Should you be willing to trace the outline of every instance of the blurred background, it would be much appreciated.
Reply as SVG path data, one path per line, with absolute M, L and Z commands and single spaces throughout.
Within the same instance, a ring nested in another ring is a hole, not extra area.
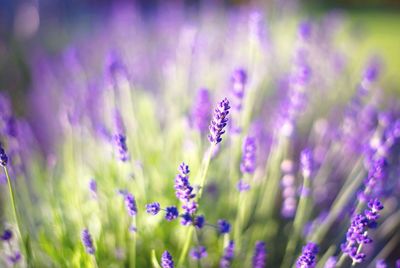
M 257 1 L 235 0 L 210 0 L 206 1 L 194 0 L 147 0 L 125 1 L 99 0 L 42 0 L 38 1 L 16 0 L 0 0 L 0 90 L 8 93 L 12 98 L 18 113 L 24 113 L 23 97 L 30 89 L 32 72 L 29 61 L 32 55 L 43 52 L 48 53 L 56 53 L 64 49 L 71 39 L 92 30 L 96 23 L 108 17 L 114 8 L 123 4 L 128 4 L 135 7 L 138 13 L 144 21 L 149 20 L 156 14 L 172 11 L 167 6 L 180 7 L 187 11 L 188 16 L 194 16 L 203 9 L 212 9 L 224 12 L 249 7 L 261 7 L 269 11 L 273 15 L 275 9 L 289 6 L 293 10 L 307 17 L 317 17 L 332 11 L 337 11 L 346 16 L 351 33 L 358 38 L 360 58 L 372 54 L 378 54 L 384 59 L 385 75 L 393 83 L 399 83 L 400 57 L 400 0 L 322 0 L 300 1 L 286 0 L 282 1 L 274 0 Z M 397 85 L 391 85 L 394 89 Z M 282 17 L 278 19 L 286 19 Z

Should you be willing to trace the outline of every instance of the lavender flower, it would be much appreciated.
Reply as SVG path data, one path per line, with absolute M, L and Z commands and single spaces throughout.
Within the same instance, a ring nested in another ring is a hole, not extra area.
M 379 211 L 383 209 L 383 206 L 378 199 L 371 199 L 368 203 L 369 210 L 365 210 L 364 214 L 356 214 L 353 218 L 350 226 L 346 234 L 346 242 L 341 245 L 341 250 L 352 259 L 353 263 L 358 263 L 363 262 L 366 256 L 364 253 L 359 251 L 359 247 L 364 244 L 372 243 L 372 239 L 368 235 L 368 228 L 374 228 L 377 226 L 377 222 L 376 222 L 379 217 Z
M 84 229 L 81 236 L 82 242 L 85 248 L 87 253 L 93 255 L 95 253 L 95 249 L 93 243 L 93 241 L 88 229 Z
M 0 164 L 2 167 L 6 167 L 8 162 L 8 158 L 7 154 L 6 154 L 4 149 L 0 143 Z
M 311 174 L 313 167 L 312 151 L 311 150 L 307 148 L 308 149 L 304 149 L 301 153 L 300 158 L 301 169 L 304 177 L 309 177 Z
M 282 216 L 286 218 L 290 218 L 294 216 L 297 206 L 297 201 L 296 196 L 297 194 L 294 175 L 292 174 L 292 170 L 291 170 L 287 172 L 289 173 L 283 176 L 281 180 L 283 201 L 281 211 Z
M 381 259 L 376 262 L 376 266 L 374 267 L 379 268 L 386 268 L 388 267 L 385 261 L 386 260 Z
M 89 189 L 91 193 L 94 198 L 97 196 L 97 183 L 95 179 L 91 179 L 89 182 Z
M 129 193 L 128 192 L 125 196 L 124 201 L 125 199 L 125 204 L 128 214 L 133 217 L 134 216 L 137 214 L 137 208 L 135 199 L 133 195 Z
M 221 142 L 222 140 L 221 136 L 225 133 L 224 129 L 227 124 L 228 120 L 227 116 L 229 113 L 230 105 L 229 107 L 229 102 L 225 97 L 219 104 L 215 110 L 214 115 L 209 127 L 210 133 L 208 136 L 210 142 L 215 145 Z
M 266 267 L 266 247 L 265 242 L 259 241 L 257 241 L 255 247 L 254 252 L 252 260 L 252 267 L 255 268 L 262 268 Z
M 330 256 L 327 260 L 324 266 L 324 268 L 335 268 L 337 263 L 337 258 L 333 256 Z
M 199 246 L 194 248 L 193 248 L 190 253 L 190 256 L 195 260 L 199 260 L 206 257 L 207 256 L 207 252 L 205 247 L 203 246 Z
M 302 253 L 297 260 L 296 265 L 297 268 L 311 268 L 315 267 L 316 263 L 316 260 L 318 252 L 318 247 L 315 243 L 309 242 L 303 248 Z
M 363 76 L 364 81 L 368 82 L 370 83 L 375 81 L 378 79 L 381 69 L 381 62 L 379 58 L 375 56 L 370 59 L 364 71 Z
M 243 173 L 247 173 L 251 174 L 254 173 L 256 166 L 256 142 L 254 137 L 246 137 L 243 144 L 243 152 L 242 159 L 240 167 L 241 172 Z
M 211 102 L 210 95 L 208 89 L 202 88 L 198 91 L 196 98 L 196 101 L 193 108 L 191 117 L 191 121 L 193 125 L 193 127 L 200 131 L 202 133 L 206 132 L 207 131 L 207 127 L 210 120 L 211 114 L 210 115 L 211 106 Z
M 308 21 L 304 21 L 300 23 L 298 29 L 298 34 L 300 38 L 304 40 L 308 40 L 311 36 L 312 30 L 312 24 Z
M 185 226 L 192 224 L 193 220 L 191 215 L 189 213 L 185 213 L 181 215 L 181 224 Z
M 195 195 L 193 192 L 193 187 L 190 185 L 189 180 L 189 172 L 190 174 L 189 166 L 184 163 L 182 163 L 179 167 L 178 169 L 179 173 L 176 177 L 175 180 L 175 186 L 176 194 L 177 198 L 183 202 L 187 202 L 195 197 Z
M 11 239 L 13 235 L 12 231 L 8 229 L 5 229 L 1 235 L 0 238 L 3 241 L 7 241 L 11 240 Z
M 19 251 L 15 251 L 17 252 L 12 253 L 12 255 L 7 256 L 7 260 L 10 261 L 8 262 L 14 266 L 16 264 L 21 260 L 22 256 L 20 252 Z
M 250 190 L 251 186 L 242 179 L 241 178 L 237 184 L 237 190 L 240 192 L 244 192 Z
M 173 206 L 170 206 L 166 208 L 166 212 L 165 217 L 166 220 L 171 221 L 175 219 L 179 216 L 179 213 L 177 207 Z
M 228 245 L 225 247 L 223 256 L 222 257 L 220 261 L 220 268 L 227 268 L 231 267 L 231 264 L 234 257 L 234 251 L 235 245 L 233 240 L 230 240 Z
M 231 227 L 228 221 L 221 219 L 219 219 L 217 225 L 218 223 L 218 229 L 221 234 L 229 233 L 230 231 L 230 227 Z
M 232 91 L 234 103 L 232 105 L 235 110 L 240 111 L 242 108 L 242 103 L 245 91 L 245 87 L 247 80 L 247 74 L 245 70 L 241 68 L 239 68 L 235 70 L 234 71 L 231 78 L 232 86 Z
M 164 251 L 164 253 L 162 255 L 161 260 L 161 264 L 162 268 L 174 268 L 174 263 L 173 259 L 171 255 L 168 251 Z
M 128 149 L 126 142 L 126 137 L 124 134 L 120 133 L 114 135 L 114 140 L 118 155 L 118 158 L 123 162 L 125 162 L 129 160 L 129 156 Z
M 161 208 L 160 209 L 160 204 L 157 202 L 152 202 L 154 203 L 147 204 L 146 207 L 146 212 L 152 215 L 157 215 L 159 212 Z
M 188 201 L 190 202 L 187 202 L 182 206 L 183 210 L 190 214 L 192 214 L 196 213 L 196 212 L 198 208 L 198 206 L 197 202 L 193 201 Z
M 203 228 L 203 227 L 205 223 L 205 217 L 202 215 L 198 215 L 200 216 L 196 216 L 193 223 L 195 227 L 199 228 L 199 229 Z

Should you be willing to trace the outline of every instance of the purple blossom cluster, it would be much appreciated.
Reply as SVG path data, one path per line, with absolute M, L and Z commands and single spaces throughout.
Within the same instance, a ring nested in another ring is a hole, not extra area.
M 162 268 L 175 268 L 173 259 L 171 255 L 168 251 L 164 251 L 164 253 L 162 255 L 161 260 L 161 264 Z
M 283 175 L 281 181 L 282 195 L 283 201 L 282 199 L 281 215 L 285 218 L 291 218 L 294 216 L 297 206 L 297 190 L 295 182 L 294 170 L 294 166 L 292 161 L 286 158 L 281 165 L 281 171 Z
M 319 251 L 318 247 L 315 243 L 309 242 L 303 247 L 302 252 L 302 253 L 297 260 L 296 265 L 297 268 L 311 268 L 315 267 L 317 258 L 318 251 Z
M 213 144 L 217 144 L 221 142 L 222 140 L 221 136 L 225 133 L 224 129 L 227 124 L 228 120 L 229 109 L 231 108 L 229 102 L 227 98 L 224 98 L 218 105 L 214 110 L 214 114 L 209 127 L 210 133 L 208 136 L 209 141 Z
M 226 247 L 225 247 L 223 256 L 222 257 L 220 261 L 220 268 L 227 268 L 231 267 L 232 262 L 234 258 L 235 252 L 234 254 L 235 246 L 233 239 L 232 241 L 231 239 Z
M 93 242 L 93 240 L 91 234 L 90 234 L 88 229 L 85 228 L 82 232 L 81 237 L 82 243 L 87 253 L 93 255 L 95 252 L 95 248 Z
M 266 266 L 266 259 L 267 255 L 265 242 L 259 241 L 257 241 L 255 246 L 252 261 L 252 267 L 255 268 L 265 268 Z
M 360 263 L 364 261 L 367 255 L 359 250 L 366 244 L 372 243 L 372 240 L 368 233 L 368 230 L 376 228 L 378 220 L 380 216 L 379 212 L 383 209 L 382 203 L 377 199 L 371 199 L 368 203 L 368 209 L 364 211 L 364 214 L 358 214 L 354 215 L 351 221 L 351 224 L 346 234 L 346 242 L 341 245 L 341 250 L 353 260 L 353 263 Z
M 198 90 L 197 94 L 196 99 L 193 105 L 191 117 L 191 122 L 193 127 L 202 133 L 205 133 L 208 129 L 208 125 L 210 121 L 211 113 L 211 109 L 212 105 L 209 90 L 205 88 L 202 88 Z
M 254 173 L 256 166 L 256 150 L 257 150 L 255 137 L 249 137 L 244 138 L 243 147 L 242 160 L 240 165 L 240 169 L 243 174 L 247 173 L 251 174 Z

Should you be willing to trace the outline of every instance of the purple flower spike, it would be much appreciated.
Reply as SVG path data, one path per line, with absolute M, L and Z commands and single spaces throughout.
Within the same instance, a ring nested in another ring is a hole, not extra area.
M 243 148 L 243 154 L 240 169 L 242 173 L 247 173 L 251 174 L 254 173 L 256 166 L 256 142 L 254 137 L 247 137 L 244 141 Z
M 154 203 L 147 204 L 146 207 L 146 212 L 152 215 L 157 215 L 159 212 L 161 208 L 160 209 L 160 204 L 157 202 L 152 202 Z
M 6 154 L 4 149 L 0 143 L 0 164 L 2 167 L 6 167 L 8 162 L 8 158 L 7 154 Z
M 161 260 L 161 264 L 162 268 L 174 268 L 174 263 L 173 259 L 171 255 L 168 251 L 164 251 L 164 253 L 162 255 Z
M 373 82 L 377 80 L 381 71 L 382 66 L 381 61 L 378 57 L 375 56 L 370 59 L 364 71 L 363 76 L 364 79 L 369 82 Z
M 207 252 L 205 247 L 203 246 L 199 246 L 194 248 L 193 248 L 190 253 L 190 256 L 195 260 L 199 260 L 206 257 L 207 256 Z
M 341 249 L 343 253 L 348 255 L 353 261 L 353 263 L 359 263 L 363 262 L 366 256 L 363 252 L 358 251 L 359 246 L 363 244 L 368 244 L 373 242 L 371 238 L 368 235 L 368 228 L 376 228 L 378 219 L 380 218 L 379 211 L 383 209 L 383 205 L 381 203 L 378 199 L 373 199 L 368 202 L 368 206 L 370 209 L 365 211 L 364 214 L 358 214 L 353 217 L 351 224 L 346 234 L 346 241 L 341 245 Z
M 125 204 L 128 214 L 133 217 L 134 216 L 137 214 L 137 208 L 135 199 L 133 195 L 129 193 L 128 192 L 125 196 Z
M 190 185 L 189 180 L 189 172 L 190 174 L 189 166 L 184 163 L 182 163 L 179 167 L 178 169 L 179 173 L 176 177 L 175 180 L 175 185 L 176 195 L 179 200 L 186 203 L 187 202 L 191 199 L 195 197 L 195 195 L 193 192 L 193 187 Z
M 12 231 L 8 229 L 5 229 L 0 237 L 1 240 L 4 241 L 10 241 L 13 235 Z
M 245 91 L 245 87 L 247 80 L 247 74 L 245 70 L 240 68 L 234 71 L 231 78 L 232 86 L 233 103 L 232 106 L 233 106 L 235 110 L 240 111 L 242 108 L 242 103 Z
M 230 227 L 231 227 L 228 221 L 221 219 L 219 220 L 218 221 L 218 231 L 222 234 L 229 233 L 230 231 Z
M 217 144 L 221 142 L 222 140 L 221 136 L 225 133 L 224 129 L 227 124 L 228 120 L 227 116 L 229 112 L 230 107 L 229 102 L 225 97 L 219 104 L 215 110 L 214 115 L 209 127 L 210 133 L 208 136 L 210 142 L 216 145 Z
M 204 88 L 201 88 L 198 92 L 196 97 L 196 101 L 193 108 L 191 117 L 191 121 L 194 128 L 198 130 L 202 133 L 204 133 L 207 131 L 207 127 L 210 120 L 211 115 L 210 111 L 212 107 L 210 95 L 208 90 Z
M 231 267 L 231 264 L 234 257 L 234 251 L 235 245 L 233 240 L 230 240 L 228 245 L 225 247 L 223 256 L 222 257 L 220 261 L 220 268 L 227 268 Z
M 118 155 L 118 158 L 123 162 L 125 162 L 129 160 L 129 156 L 128 149 L 126 142 L 126 136 L 123 134 L 119 133 L 119 134 L 114 135 L 114 140 Z
M 318 251 L 318 247 L 315 243 L 309 242 L 303 248 L 302 253 L 297 260 L 296 265 L 297 268 L 311 268 L 315 267 Z
M 255 268 L 265 268 L 266 266 L 266 247 L 265 242 L 259 241 L 257 241 L 255 246 L 254 253 L 252 260 L 252 267 Z
M 166 220 L 171 221 L 175 219 L 179 216 L 179 213 L 177 207 L 173 206 L 170 206 L 166 208 L 166 212 L 165 217 Z
M 81 236 L 82 242 L 85 248 L 87 253 L 93 255 L 95 253 L 95 249 L 93 243 L 93 241 L 88 229 L 84 229 Z
M 91 179 L 89 182 L 89 189 L 91 193 L 94 198 L 97 196 L 97 183 L 95 179 Z
M 309 148 L 305 149 L 301 152 L 300 159 L 301 169 L 304 177 L 309 177 L 311 174 L 313 167 L 313 161 L 312 152 Z

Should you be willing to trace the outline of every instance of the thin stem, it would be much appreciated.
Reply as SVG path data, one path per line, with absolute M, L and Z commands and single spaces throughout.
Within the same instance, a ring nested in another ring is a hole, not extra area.
M 151 254 L 151 259 L 153 267 L 154 268 L 161 268 L 160 264 L 159 264 L 156 256 L 155 251 L 156 250 L 152 249 Z
M 94 267 L 97 268 L 99 267 L 97 263 L 97 261 L 95 256 L 94 254 L 92 258 Z
M 130 248 L 131 248 L 130 255 L 131 255 L 130 262 L 130 267 L 131 267 L 135 268 L 136 264 L 136 231 L 133 231 L 132 229 L 133 234 L 132 235 L 132 244 L 134 245 L 127 247 Z M 131 226 L 130 226 L 127 228 L 134 227 L 132 228 L 137 228 L 136 223 L 136 217 L 137 216 L 133 217 Z
M 341 267 L 343 264 L 345 260 L 347 255 L 346 254 L 342 254 L 341 252 L 341 254 L 338 261 L 336 265 L 336 267 Z
M 186 240 L 183 248 L 180 255 L 177 267 L 183 267 L 183 263 L 188 253 L 188 251 L 190 246 L 191 240 L 193 233 L 195 227 L 191 226 L 189 226 L 189 230 L 187 231 Z
M 7 180 L 10 195 L 11 203 L 12 207 L 14 216 L 17 226 L 17 230 L 20 237 L 22 240 L 21 226 L 18 214 L 16 207 L 15 196 L 11 181 L 8 171 L 7 167 L 3 166 Z
M 300 238 L 300 234 L 306 219 L 306 213 L 308 216 L 307 210 L 310 209 L 310 193 L 308 192 L 311 188 L 311 179 L 309 176 L 305 176 L 303 182 L 302 191 L 295 217 L 293 225 L 293 233 L 291 236 L 286 248 L 283 267 L 289 267 L 289 263 L 292 261 L 294 251 L 295 251 L 298 240 Z
M 216 145 L 213 143 L 212 143 L 207 152 L 203 160 L 202 167 L 199 180 L 200 182 L 199 186 L 200 186 L 199 192 L 197 196 L 198 201 L 201 197 L 203 192 L 203 190 L 205 183 L 206 177 L 211 159 L 211 157 L 214 151 Z
M 23 238 L 21 230 L 21 225 L 16 206 L 14 190 L 11 181 L 8 171 L 7 166 L 3 166 L 7 180 L 7 182 L 9 190 L 11 202 L 13 212 L 17 227 L 17 231 L 20 238 L 24 247 L 27 261 L 28 267 L 31 267 L 30 258 L 30 246 L 29 235 L 27 235 L 26 240 Z

